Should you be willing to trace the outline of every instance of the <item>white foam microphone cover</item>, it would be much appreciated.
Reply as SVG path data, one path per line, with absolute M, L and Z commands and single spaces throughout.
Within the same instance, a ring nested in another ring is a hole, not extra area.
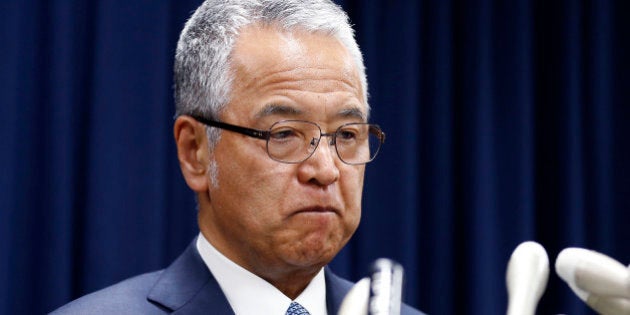
M 603 315 L 630 315 L 630 301 L 629 299 L 613 297 L 593 295 L 592 294 L 587 297 L 586 303 L 594 310 Z
M 534 315 L 540 299 L 546 288 L 549 274 L 549 260 L 545 249 L 539 244 L 535 242 L 529 241 L 520 244 L 513 252 L 509 261 L 506 274 L 506 281 L 508 293 L 508 306 L 507 315 Z
M 356 283 L 350 290 L 346 295 L 343 300 L 339 310 L 338 315 L 368 315 L 368 304 L 370 293 L 370 277 L 365 277 Z
M 576 293 L 582 300 L 586 300 L 587 296 L 591 294 L 606 296 L 626 298 L 630 298 L 630 271 L 626 266 L 608 256 L 594 251 L 581 248 L 567 248 L 560 252 L 557 258 L 555 267 L 557 273 Z
M 630 268 L 623 265 L 610 257 L 592 250 L 580 248 L 567 248 L 560 252 L 556 260 L 555 268 L 558 275 L 565 281 L 578 297 L 584 301 L 594 310 L 603 315 L 630 315 Z

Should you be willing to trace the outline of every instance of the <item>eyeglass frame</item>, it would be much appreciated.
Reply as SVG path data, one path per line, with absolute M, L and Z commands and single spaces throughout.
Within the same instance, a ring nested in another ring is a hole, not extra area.
M 386 134 L 382 130 L 379 125 L 364 122 L 358 123 L 355 122 L 342 124 L 333 133 L 323 133 L 321 127 L 318 123 L 304 120 L 280 120 L 271 124 L 272 127 L 277 124 L 283 122 L 289 122 L 289 121 L 310 123 L 318 127 L 320 134 L 316 146 L 310 154 L 300 161 L 290 162 L 280 160 L 273 157 L 269 151 L 269 140 L 271 136 L 271 126 L 269 130 L 262 130 L 240 126 L 219 121 L 206 118 L 200 115 L 188 114 L 188 116 L 205 125 L 222 129 L 234 132 L 251 137 L 259 139 L 266 140 L 266 150 L 269 157 L 273 160 L 281 163 L 292 164 L 298 164 L 304 162 L 312 156 L 318 147 L 322 137 L 326 136 L 331 138 L 331 144 L 334 144 L 336 154 L 343 163 L 350 165 L 364 165 L 374 160 L 386 138 Z M 379 132 L 376 135 L 379 140 L 379 145 L 375 153 L 368 161 L 359 163 L 350 163 L 345 161 L 341 156 L 337 147 L 336 138 L 338 131 L 343 127 L 352 124 L 365 124 Z

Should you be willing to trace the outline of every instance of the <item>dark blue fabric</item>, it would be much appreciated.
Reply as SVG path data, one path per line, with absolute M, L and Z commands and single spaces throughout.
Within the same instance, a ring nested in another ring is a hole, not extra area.
M 363 219 L 356 236 L 331 265 L 340 274 L 355 280 L 367 274 L 371 261 L 382 256 L 398 260 L 406 270 L 405 301 L 431 314 L 504 314 L 506 307 L 504 273 L 511 251 L 523 240 L 536 240 L 547 248 L 552 264 L 558 252 L 568 246 L 590 247 L 626 263 L 630 263 L 630 140 L 630 25 L 628 1 L 619 0 L 561 1 L 347 0 L 338 2 L 349 12 L 365 57 L 370 85 L 372 120 L 384 128 L 388 139 L 379 158 L 367 167 Z M 0 2 L 0 253 L 0 314 L 35 314 L 47 312 L 79 296 L 134 275 L 166 267 L 197 233 L 194 197 L 180 176 L 172 135 L 172 62 L 177 35 L 200 0 L 170 1 L 127 0 L 83 1 L 6 0 Z M 591 314 L 553 273 L 538 313 Z

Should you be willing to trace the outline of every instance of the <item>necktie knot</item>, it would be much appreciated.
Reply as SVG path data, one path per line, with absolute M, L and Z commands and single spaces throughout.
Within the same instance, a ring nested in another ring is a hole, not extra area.
M 296 302 L 292 302 L 287 310 L 286 315 L 310 315 L 310 314 L 303 306 Z

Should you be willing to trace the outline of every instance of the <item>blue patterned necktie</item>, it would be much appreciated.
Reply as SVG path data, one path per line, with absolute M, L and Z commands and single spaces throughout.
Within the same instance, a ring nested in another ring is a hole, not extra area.
M 303 306 L 296 302 L 292 302 L 287 310 L 286 315 L 310 315 L 310 314 Z

